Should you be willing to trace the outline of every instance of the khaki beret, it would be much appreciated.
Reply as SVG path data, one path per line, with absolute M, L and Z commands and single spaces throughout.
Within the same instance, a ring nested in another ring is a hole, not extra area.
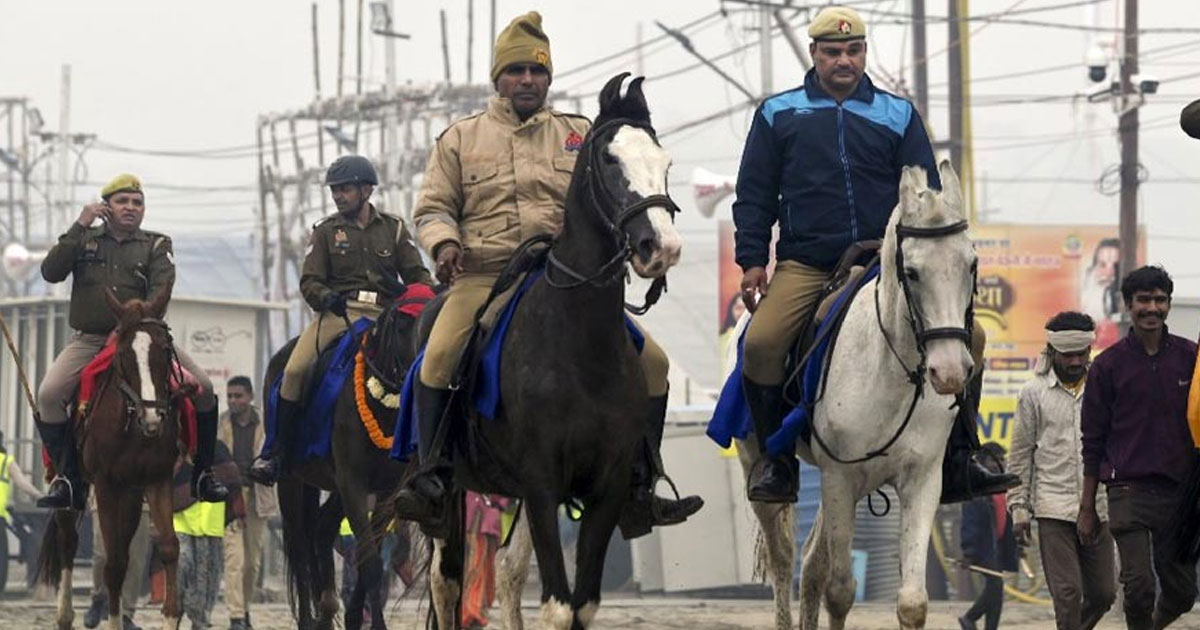
M 837 5 L 824 8 L 812 21 L 809 26 L 808 34 L 813 41 L 841 41 L 865 38 L 865 25 L 860 15 L 853 9 Z
M 536 11 L 531 11 L 514 19 L 498 36 L 495 44 L 491 78 L 495 82 L 508 66 L 520 63 L 540 64 L 552 75 L 553 71 L 548 37 L 542 29 L 542 16 Z
M 1200 100 L 1196 100 L 1189 104 L 1181 111 L 1180 122 L 1181 127 L 1185 133 L 1194 138 L 1200 139 Z
M 137 176 L 130 174 L 120 174 L 114 178 L 106 185 L 102 189 L 100 194 L 102 199 L 106 200 L 114 194 L 118 192 L 138 192 L 144 194 L 141 181 Z

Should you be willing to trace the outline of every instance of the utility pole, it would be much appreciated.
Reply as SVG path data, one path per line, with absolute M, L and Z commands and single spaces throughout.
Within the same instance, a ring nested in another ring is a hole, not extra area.
M 928 119 L 929 114 L 928 105 L 928 67 L 927 60 L 925 0 L 912 0 L 912 11 L 913 73 L 914 91 L 917 109 L 924 118 Z
M 760 42 L 761 80 L 761 94 L 764 98 L 773 92 L 773 57 L 771 33 L 772 23 L 772 12 L 769 6 L 765 5 L 759 8 Z
M 495 56 L 494 50 L 496 37 L 497 37 L 496 20 L 497 11 L 496 10 L 496 0 L 491 0 L 490 5 L 490 19 L 489 58 L 488 62 L 489 72 L 490 74 L 490 68 Z
M 952 166 L 958 174 L 962 172 L 962 112 L 963 106 L 962 83 L 962 67 L 960 49 L 963 23 L 958 13 L 958 0 L 948 0 L 948 38 L 949 44 L 948 59 L 949 115 L 949 146 Z
M 467 0 L 468 4 L 467 21 L 466 79 L 468 85 L 473 82 L 473 69 L 474 15 L 474 0 Z
M 1121 144 L 1119 233 L 1120 243 L 1120 272 L 1122 276 L 1138 266 L 1138 256 L 1137 214 L 1139 134 L 1139 107 L 1130 105 L 1134 100 L 1138 88 L 1132 84 L 1132 76 L 1138 72 L 1138 0 L 1125 0 L 1124 41 L 1120 71 L 1122 110 L 1119 120 L 1119 135 Z
M 441 38 L 444 70 L 444 80 L 447 85 L 451 85 L 451 75 L 448 38 L 447 18 L 445 10 L 443 9 L 439 11 L 440 17 Z
M 71 68 L 70 64 L 63 64 L 61 72 L 60 119 L 59 132 L 59 153 L 58 194 L 54 204 L 48 210 L 46 220 L 46 236 L 47 242 L 53 242 L 57 232 L 57 215 L 61 214 L 65 217 L 70 207 L 70 184 L 71 178 L 70 169 L 71 137 L 70 130 Z M 56 284 L 56 288 L 63 288 L 63 284 Z

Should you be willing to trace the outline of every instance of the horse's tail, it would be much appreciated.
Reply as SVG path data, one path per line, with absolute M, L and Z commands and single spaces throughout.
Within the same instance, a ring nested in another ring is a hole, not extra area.
M 321 594 L 318 577 L 319 569 L 316 549 L 315 524 L 319 507 L 319 490 L 296 479 L 282 475 L 277 485 L 282 527 L 283 544 L 287 565 L 288 599 L 290 608 L 300 628 L 312 627 L 316 623 Z
M 78 540 L 76 522 L 70 510 L 52 510 L 42 537 L 35 568 L 35 582 L 55 588 L 59 586 L 63 571 L 72 568 Z

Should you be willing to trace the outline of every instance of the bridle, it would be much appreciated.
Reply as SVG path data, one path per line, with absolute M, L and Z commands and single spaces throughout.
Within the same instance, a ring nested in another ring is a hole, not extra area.
M 815 424 L 811 425 L 811 435 L 831 459 L 842 464 L 860 463 L 885 455 L 903 433 L 911 420 L 916 406 L 924 391 L 928 342 L 938 339 L 959 339 L 970 347 L 974 319 L 973 296 L 966 307 L 963 327 L 948 327 L 926 328 L 920 310 L 912 296 L 912 289 L 905 273 L 902 243 L 905 238 L 938 238 L 965 232 L 968 228 L 968 222 L 964 220 L 947 225 L 932 227 L 917 227 L 905 226 L 897 222 L 895 229 L 896 238 L 894 262 L 896 274 L 907 304 L 908 320 L 920 357 L 918 362 L 911 370 L 896 349 L 882 319 L 879 298 L 880 282 L 877 278 L 874 290 L 874 301 L 877 323 L 891 353 L 900 364 L 914 388 L 905 419 L 882 447 L 869 451 L 862 457 L 850 459 L 837 456 L 821 437 L 816 429 Z M 826 356 L 825 373 L 822 379 L 822 388 L 827 381 L 831 348 Z M 972 287 L 974 290 L 977 271 L 972 270 Z M 957 396 L 954 405 L 962 404 L 961 396 Z
M 610 286 L 624 279 L 627 275 L 625 264 L 634 254 L 624 229 L 626 224 L 652 207 L 663 206 L 673 218 L 681 210 L 668 194 L 652 194 L 627 205 L 621 205 L 593 166 L 603 159 L 603 145 L 596 140 L 609 131 L 626 125 L 644 130 L 657 142 L 657 137 L 653 128 L 648 122 L 625 118 L 615 118 L 592 128 L 584 144 L 588 161 L 585 171 L 586 190 L 591 205 L 616 245 L 616 254 L 591 273 L 584 273 L 571 268 L 557 257 L 553 248 L 548 253 L 548 269 L 545 278 L 549 286 L 559 289 L 572 289 L 587 285 L 598 287 Z M 641 307 L 626 307 L 636 314 L 645 314 L 666 288 L 666 281 L 664 276 L 655 279 L 647 293 L 646 304 Z M 571 278 L 564 283 L 551 279 L 550 268 Z M 615 220 L 605 209 L 614 209 Z
M 114 372 L 117 382 L 117 389 L 124 395 L 126 404 L 126 431 L 134 421 L 142 433 L 148 436 L 157 435 L 158 431 L 151 431 L 145 420 L 147 410 L 159 411 L 164 419 L 168 419 L 175 407 L 168 376 L 168 382 L 161 392 L 157 392 L 155 400 L 145 400 L 129 383 L 120 362 L 114 357 Z M 178 370 L 175 376 L 180 384 L 184 382 L 182 370 L 178 365 L 169 326 L 166 322 L 160 319 L 147 317 L 139 320 L 137 324 L 161 327 L 167 336 L 168 369 Z
M 970 346 L 974 319 L 973 300 L 969 300 L 964 317 L 964 325 L 960 327 L 948 327 L 926 328 L 923 316 L 912 294 L 912 290 L 904 268 L 903 244 L 904 238 L 938 238 L 965 232 L 969 227 L 966 219 L 948 225 L 932 227 L 917 227 L 905 226 L 897 222 L 895 228 L 896 240 L 894 261 L 897 278 L 903 292 L 908 312 L 908 322 L 916 343 L 920 358 L 918 363 L 911 371 L 897 351 L 883 323 L 879 303 L 879 282 L 875 287 L 874 295 L 878 325 L 891 352 L 904 369 L 911 383 L 923 389 L 927 353 L 926 349 L 928 342 L 939 339 L 958 339 Z M 972 270 L 972 287 L 975 286 L 976 271 Z

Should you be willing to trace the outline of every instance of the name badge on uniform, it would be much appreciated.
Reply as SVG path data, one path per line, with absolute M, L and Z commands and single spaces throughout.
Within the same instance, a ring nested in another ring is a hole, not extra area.
M 348 235 L 343 229 L 339 228 L 334 235 L 334 244 L 337 249 L 349 249 L 350 245 Z
M 94 259 L 98 254 L 99 245 L 97 240 L 89 240 L 84 243 L 84 257 L 90 259 Z

